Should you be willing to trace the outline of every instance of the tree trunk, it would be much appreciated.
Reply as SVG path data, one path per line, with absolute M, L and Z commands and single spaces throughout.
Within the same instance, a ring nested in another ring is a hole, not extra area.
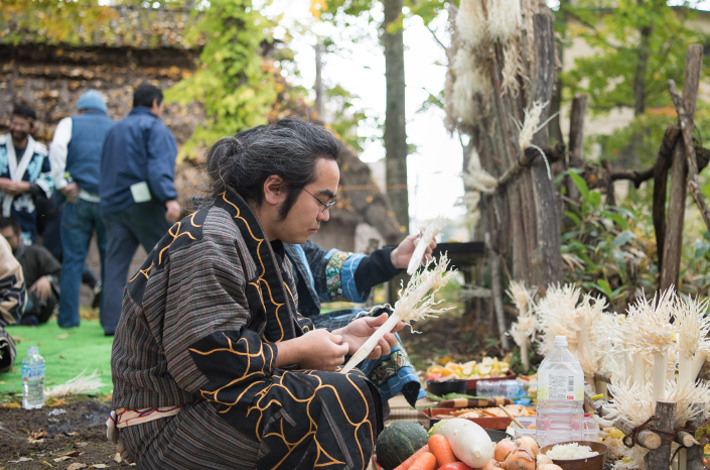
M 663 253 L 663 260 L 660 278 L 659 289 L 665 290 L 672 286 L 677 286 L 681 259 L 683 239 L 683 227 L 687 188 L 687 162 L 684 146 L 682 139 L 678 139 L 673 151 L 669 202 Z M 691 45 L 688 49 L 683 90 L 683 98 L 688 118 L 692 121 L 695 112 L 702 62 L 702 47 L 695 47 Z
M 405 119 L 405 90 L 403 33 L 401 26 L 393 34 L 386 31 L 389 25 L 401 20 L 403 0 L 383 0 L 384 8 L 384 33 L 383 38 L 386 66 L 386 110 L 384 140 L 386 155 L 386 175 L 387 193 L 395 214 L 396 219 L 403 228 L 404 232 L 409 232 L 409 211 L 407 177 L 407 149 Z
M 323 45 L 319 39 L 315 47 L 315 82 L 314 86 L 315 90 L 315 110 L 321 120 L 325 121 L 323 102 L 324 96 L 324 87 L 322 77 L 322 57 L 324 49 Z

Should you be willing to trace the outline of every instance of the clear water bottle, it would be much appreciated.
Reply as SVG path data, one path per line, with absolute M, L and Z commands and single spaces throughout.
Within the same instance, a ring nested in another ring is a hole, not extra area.
M 554 344 L 555 348 L 542 362 L 538 370 L 538 384 L 537 399 L 538 403 L 536 428 L 537 432 L 536 439 L 541 447 L 560 442 L 576 440 L 583 440 L 583 424 L 584 376 L 579 361 L 567 350 L 567 340 L 565 336 L 555 336 Z
M 21 364 L 23 391 L 22 407 L 25 409 L 40 409 L 44 404 L 44 391 L 45 363 L 43 357 L 39 354 L 37 346 L 32 346 L 28 348 L 28 352 Z

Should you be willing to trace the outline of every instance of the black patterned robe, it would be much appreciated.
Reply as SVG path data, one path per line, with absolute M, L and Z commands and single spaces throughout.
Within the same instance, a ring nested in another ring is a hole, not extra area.
M 268 243 L 247 204 L 231 192 L 207 208 L 202 209 L 173 226 L 148 257 L 138 273 L 130 281 L 124 294 L 123 311 L 112 350 L 113 408 L 139 409 L 166 406 L 184 406 L 177 415 L 121 429 L 121 438 L 140 469 L 159 469 L 365 469 L 381 424 L 380 400 L 375 387 L 358 371 L 346 374 L 307 370 L 274 368 L 278 342 L 298 336 L 313 327 L 309 320 L 295 313 L 295 292 L 289 274 L 290 264 L 283 261 L 280 242 Z

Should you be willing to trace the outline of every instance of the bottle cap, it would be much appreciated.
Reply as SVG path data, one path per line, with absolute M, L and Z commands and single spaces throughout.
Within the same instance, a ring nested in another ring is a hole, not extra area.
M 567 339 L 566 336 L 562 335 L 556 335 L 554 341 L 554 346 L 555 348 L 562 347 L 567 347 L 568 345 Z

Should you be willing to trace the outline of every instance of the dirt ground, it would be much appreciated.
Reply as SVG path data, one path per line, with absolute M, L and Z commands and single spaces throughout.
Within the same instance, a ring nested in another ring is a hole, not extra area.
M 18 408 L 0 407 L 0 470 L 59 469 L 68 470 L 115 468 L 121 467 L 130 468 L 127 464 L 120 464 L 113 460 L 117 448 L 106 439 L 105 424 L 109 411 L 109 403 L 100 399 L 83 397 L 53 406 L 46 406 L 38 410 L 25 410 Z

